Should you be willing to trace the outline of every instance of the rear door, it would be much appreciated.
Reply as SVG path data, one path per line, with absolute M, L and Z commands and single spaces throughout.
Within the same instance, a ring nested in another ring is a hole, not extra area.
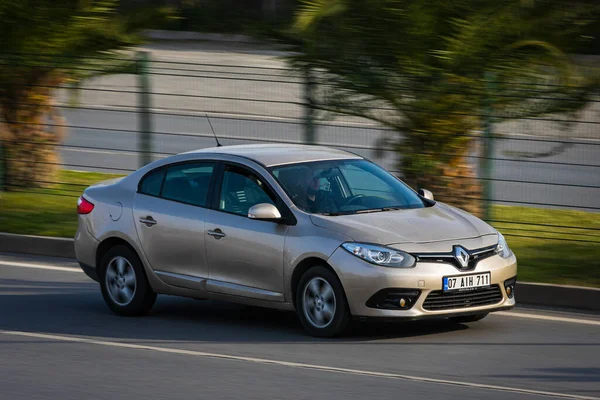
M 208 201 L 211 191 L 216 162 L 187 162 L 163 167 L 150 173 L 143 178 L 134 199 L 134 221 L 143 250 L 153 270 L 171 283 L 176 282 L 179 286 L 194 287 L 199 278 L 208 278 L 208 269 L 205 251 L 205 221 Z

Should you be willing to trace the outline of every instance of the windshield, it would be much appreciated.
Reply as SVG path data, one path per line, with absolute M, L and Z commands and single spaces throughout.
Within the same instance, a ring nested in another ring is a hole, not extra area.
M 326 161 L 299 163 L 272 167 L 270 171 L 279 181 L 287 193 L 298 207 L 306 212 L 333 215 L 351 214 L 364 212 L 385 211 L 394 209 L 425 208 L 425 202 L 410 188 L 388 172 L 375 164 L 365 160 L 332 160 Z

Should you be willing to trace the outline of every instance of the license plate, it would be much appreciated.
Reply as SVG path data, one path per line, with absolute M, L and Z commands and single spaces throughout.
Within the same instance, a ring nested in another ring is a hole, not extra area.
M 449 291 L 469 289 L 481 287 L 489 286 L 491 281 L 491 273 L 487 271 L 487 273 L 464 275 L 457 276 L 443 277 L 443 292 Z

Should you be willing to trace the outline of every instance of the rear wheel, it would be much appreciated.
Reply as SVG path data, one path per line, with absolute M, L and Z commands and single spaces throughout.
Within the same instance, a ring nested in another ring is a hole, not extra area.
M 344 330 L 348 323 L 350 314 L 343 289 L 336 275 L 331 271 L 324 267 L 318 266 L 311 268 L 305 272 L 301 279 L 297 288 L 296 301 L 296 308 L 298 316 L 303 326 L 311 335 L 319 337 L 332 337 L 338 335 Z
M 103 298 L 110 309 L 117 314 L 125 316 L 134 316 L 146 314 L 152 307 L 156 299 L 156 295 L 152 290 L 148 282 L 141 262 L 136 254 L 129 248 L 121 244 L 110 249 L 102 259 L 99 270 L 99 278 Z
M 480 313 L 482 314 L 478 314 L 463 316 L 449 318 L 454 322 L 459 323 L 464 323 L 475 322 L 480 320 L 484 318 L 489 314 L 487 313 Z

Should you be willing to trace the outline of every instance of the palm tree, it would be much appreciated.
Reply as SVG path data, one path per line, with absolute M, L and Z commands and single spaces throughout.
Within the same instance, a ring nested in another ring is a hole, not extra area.
M 42 185 L 51 182 L 59 163 L 56 147 L 65 135 L 64 122 L 54 100 L 56 89 L 62 85 L 73 85 L 87 77 L 106 73 L 131 72 L 133 64 L 120 51 L 138 42 L 132 33 L 151 20 L 164 17 L 168 11 L 164 8 L 145 13 L 143 17 L 133 14 L 133 19 L 117 13 L 118 1 L 44 0 L 0 0 L 0 147 L 4 147 L 4 155 L 0 158 L 5 188 Z
M 486 105 L 493 104 L 495 115 L 509 118 L 578 111 L 598 89 L 598 75 L 572 63 L 566 53 L 585 44 L 585 38 L 579 35 L 580 30 L 597 19 L 600 9 L 594 1 L 572 1 L 567 8 L 561 0 L 532 1 L 516 0 L 303 0 L 294 25 L 285 40 L 294 54 L 287 59 L 294 68 L 314 73 L 318 82 L 314 107 L 327 112 L 352 115 L 372 120 L 398 133 L 385 138 L 399 153 L 398 164 L 405 180 L 414 187 L 427 187 L 435 191 L 437 197 L 475 213 L 481 214 L 481 186 L 476 178 L 475 167 L 466 160 L 474 145 L 474 132 L 484 129 Z

